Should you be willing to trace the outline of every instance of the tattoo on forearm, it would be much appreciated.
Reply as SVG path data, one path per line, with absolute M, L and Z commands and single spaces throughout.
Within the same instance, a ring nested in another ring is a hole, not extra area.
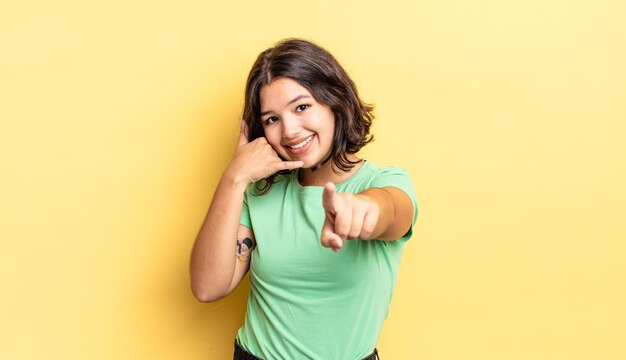
M 249 261 L 251 252 L 254 246 L 253 240 L 247 237 L 241 239 L 237 239 L 236 250 L 236 258 L 242 263 Z

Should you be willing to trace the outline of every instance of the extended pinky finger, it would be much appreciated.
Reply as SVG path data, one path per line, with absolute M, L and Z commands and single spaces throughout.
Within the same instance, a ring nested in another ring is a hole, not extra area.
M 282 161 L 277 163 L 277 169 L 280 170 L 289 170 L 297 168 L 301 168 L 303 166 L 303 162 L 301 161 Z

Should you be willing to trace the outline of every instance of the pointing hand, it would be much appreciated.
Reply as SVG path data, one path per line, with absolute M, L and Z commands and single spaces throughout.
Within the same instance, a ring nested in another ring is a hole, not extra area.
M 355 239 L 366 240 L 370 238 L 377 224 L 379 216 L 379 206 L 365 195 L 348 193 L 337 193 L 334 183 L 330 182 L 325 185 L 322 200 L 326 216 L 321 234 L 321 243 L 324 247 L 328 247 L 337 252 L 342 248 L 346 240 L 351 239 Z

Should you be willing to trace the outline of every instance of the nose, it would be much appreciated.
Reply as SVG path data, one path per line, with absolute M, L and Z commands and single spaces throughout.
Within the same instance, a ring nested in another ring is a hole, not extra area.
M 285 139 L 292 139 L 297 137 L 301 130 L 300 121 L 294 116 L 287 116 L 282 119 L 282 137 Z

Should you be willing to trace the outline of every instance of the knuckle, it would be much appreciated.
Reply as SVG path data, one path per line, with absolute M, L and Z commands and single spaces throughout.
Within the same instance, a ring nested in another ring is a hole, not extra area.
M 367 226 L 363 226 L 360 236 L 364 239 L 369 239 L 372 235 L 374 231 L 374 227 L 370 225 L 365 225 Z
M 344 226 L 342 226 L 336 229 L 336 234 L 343 238 L 346 238 L 348 235 L 349 231 L 348 227 Z

